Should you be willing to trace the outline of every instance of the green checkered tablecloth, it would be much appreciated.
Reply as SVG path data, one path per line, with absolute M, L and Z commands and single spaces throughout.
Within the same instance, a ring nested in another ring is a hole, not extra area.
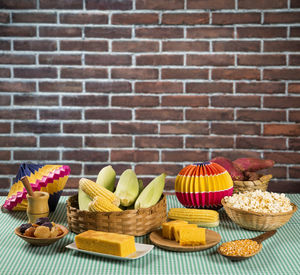
M 166 251 L 156 247 L 147 256 L 134 261 L 118 261 L 75 252 L 64 247 L 73 242 L 75 234 L 71 233 L 61 240 L 50 246 L 44 247 L 36 247 L 28 244 L 14 234 L 14 229 L 26 221 L 26 212 L 19 212 L 10 214 L 4 213 L 0 214 L 1 231 L 0 236 L 0 274 L 85 274 L 114 274 L 118 275 L 127 274 L 221 274 L 300 274 L 300 211 L 298 210 L 287 224 L 278 230 L 277 234 L 264 242 L 261 253 L 250 259 L 238 262 L 233 262 L 217 254 L 215 247 L 203 251 L 186 253 Z M 224 210 L 220 210 L 220 226 L 212 229 L 222 234 L 222 242 L 244 238 L 251 238 L 262 233 L 241 229 L 226 216 Z M 50 215 L 50 219 L 60 224 L 67 225 L 66 214 L 66 197 L 61 197 L 59 204 L 55 212 Z M 168 196 L 168 207 L 181 207 L 175 196 Z M 295 204 L 300 205 L 300 193 L 287 195 Z M 142 243 L 150 243 L 148 235 L 143 237 L 137 237 L 136 241 Z M 5 198 L 1 196 L 0 200 L 1 206 L 4 202 Z

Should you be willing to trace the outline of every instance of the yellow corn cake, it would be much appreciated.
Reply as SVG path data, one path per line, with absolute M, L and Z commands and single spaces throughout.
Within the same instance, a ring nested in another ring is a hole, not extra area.
M 198 228 L 182 227 L 178 232 L 179 240 L 179 244 L 182 246 L 190 246 L 205 245 L 206 243 L 206 235 L 205 237 L 206 229 L 204 228 Z
M 174 239 L 174 226 L 177 224 L 188 224 L 188 222 L 180 220 L 176 220 L 174 221 L 166 222 L 162 224 L 162 232 L 163 238 L 170 239 L 170 240 Z
M 125 257 L 135 252 L 136 252 L 135 244 L 135 240 L 133 236 L 121 234 L 105 232 L 99 231 L 89 230 L 75 236 L 75 241 L 77 248 L 85 250 L 114 255 L 118 256 Z
M 174 237 L 177 242 L 179 242 L 179 230 L 182 228 L 187 228 L 185 227 L 192 228 L 197 228 L 197 224 L 190 224 L 186 223 L 188 224 L 179 224 L 174 226 Z

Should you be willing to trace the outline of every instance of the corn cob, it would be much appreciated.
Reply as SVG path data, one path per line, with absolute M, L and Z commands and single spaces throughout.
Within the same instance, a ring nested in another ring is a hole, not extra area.
M 171 208 L 168 213 L 168 218 L 171 219 L 178 220 L 182 220 L 199 225 L 199 226 L 208 227 L 215 227 L 219 225 L 219 216 L 218 212 L 214 210 L 198 209 L 173 208 Z
M 113 204 L 103 196 L 96 196 L 93 201 L 89 203 L 89 211 L 94 212 L 109 212 L 122 211 L 121 209 Z
M 113 204 L 117 206 L 121 205 L 120 204 L 120 201 L 118 197 L 113 193 L 108 190 L 102 186 L 92 181 L 85 178 L 81 178 L 79 182 L 79 185 L 80 189 L 84 191 L 85 193 L 89 195 L 91 199 L 93 199 L 97 196 L 101 196 L 105 198 Z

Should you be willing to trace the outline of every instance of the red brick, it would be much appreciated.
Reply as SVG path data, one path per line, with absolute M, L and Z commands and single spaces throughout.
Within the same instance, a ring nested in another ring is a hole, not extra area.
M 112 51 L 117 52 L 158 52 L 159 50 L 159 46 L 158 42 L 154 41 L 113 41 L 112 44 Z
M 136 149 L 138 150 L 112 150 L 111 153 L 111 161 L 118 161 L 139 162 L 149 162 L 158 161 L 159 159 L 159 153 L 158 151 L 146 150 L 142 150 Z
M 40 139 L 40 147 L 66 147 L 77 148 L 82 146 L 82 137 L 63 136 L 41 136 Z
M 108 42 L 106 41 L 89 40 L 87 41 L 76 41 L 71 40 L 67 41 L 60 41 L 60 50 L 63 51 L 87 51 L 104 52 L 108 51 Z
M 246 55 L 238 55 L 238 65 L 255 66 L 271 66 L 282 65 L 286 65 L 286 57 L 285 55 L 281 55 L 259 54 L 261 55 L 253 54 L 248 54 Z
M 36 145 L 36 137 L 32 136 L 16 137 L 18 136 L 2 136 L 1 135 L 0 140 L 1 147 L 35 147 Z
M 141 120 L 182 120 L 183 118 L 183 112 L 182 110 L 174 109 L 155 109 L 155 111 L 152 110 L 154 109 L 148 108 L 143 108 L 135 110 L 136 119 Z
M 63 132 L 66 133 L 80 133 L 84 134 L 85 133 L 89 134 L 96 133 L 108 133 L 108 124 L 106 123 L 98 123 L 78 122 L 78 121 L 75 123 L 64 123 L 63 126 Z
M 159 175 L 157 174 L 165 173 L 169 176 L 174 176 L 178 174 L 178 173 L 182 168 L 182 166 L 181 165 L 173 164 L 137 164 L 135 167 L 135 171 L 137 175 L 148 174 Z
M 15 95 L 14 98 L 14 105 L 27 106 L 57 106 L 59 101 L 58 100 L 58 96 L 52 96 L 30 95 Z
M 3 26 L 0 26 L 0 36 L 7 37 L 11 37 L 9 36 L 16 37 L 32 37 L 36 35 L 36 27 L 26 26 L 21 26 L 23 27 L 17 26 L 8 25 L 10 26 L 1 25 Z
M 208 106 L 208 97 L 206 96 L 202 96 L 194 95 L 196 96 L 190 95 L 178 95 L 174 96 L 164 96 L 162 97 L 161 106 L 178 106 L 197 107 L 204 107 Z
M 260 42 L 258 41 L 214 41 L 213 44 L 213 51 L 219 52 L 217 51 L 236 52 L 259 52 L 260 50 Z
M 264 124 L 264 135 L 270 135 L 270 136 L 274 135 L 293 136 L 299 136 L 300 134 L 300 125 L 298 124 Z
M 255 23 L 259 24 L 261 21 L 261 17 L 260 13 L 212 13 L 212 24 L 224 25 L 229 24 L 246 24 Z
M 287 1 L 285 0 L 277 0 L 269 1 L 251 0 L 239 0 L 238 7 L 240 9 L 274 9 L 287 8 Z
M 187 38 L 233 38 L 234 33 L 234 29 L 233 28 L 221 27 L 201 27 L 199 28 L 195 28 L 187 29 Z
M 236 83 L 236 92 L 239 93 L 263 93 L 270 94 L 285 93 L 285 85 L 284 83 L 274 82 L 252 82 L 248 83 Z
M 36 7 L 36 0 L 0 0 L 0 7 L 3 9 L 35 9 Z
M 201 55 L 187 55 L 187 65 L 190 66 L 234 66 L 234 55 L 226 55 L 216 54 L 212 54 L 206 55 L 208 54 L 203 54 Z
M 189 93 L 233 93 L 233 85 L 232 83 L 218 82 L 213 83 L 209 82 L 193 83 L 187 83 L 186 86 L 186 92 Z
M 130 120 L 132 117 L 131 110 L 127 109 L 115 109 L 112 108 L 108 109 L 94 109 L 86 110 L 85 113 L 85 119 L 93 119 L 100 120 L 98 119 L 105 120 Z
M 82 84 L 79 82 L 39 82 L 39 91 L 44 92 L 82 92 Z
M 282 150 L 286 149 L 286 140 L 283 138 L 265 138 L 261 137 L 257 138 L 251 137 L 252 138 L 242 137 L 237 137 L 236 140 L 236 148 L 249 149 L 267 149 Z
M 1 175 L 10 175 L 10 174 L 15 176 L 17 174 L 20 164 L 21 163 L 4 163 L 0 165 L 0 171 Z
M 202 0 L 187 0 L 187 8 L 190 9 L 208 9 L 212 10 L 225 9 L 234 9 L 235 7 L 235 1 L 233 0 L 216 0 L 212 1 Z
M 17 133 L 35 133 L 39 134 L 48 133 L 59 133 L 60 131 L 60 124 L 58 123 L 50 123 L 42 122 L 44 123 L 38 122 L 24 122 L 20 123 L 16 122 L 14 124 L 14 132 Z
M 62 1 L 58 0 L 53 0 L 49 1 L 45 0 L 40 0 L 40 8 L 43 9 L 82 9 L 83 7 L 82 1 L 80 0 L 66 0 Z
M 238 68 L 240 69 L 212 69 L 212 79 L 219 79 L 238 80 L 246 79 L 251 80 L 259 80 L 260 78 L 260 71 L 257 69 L 244 69 Z
M 16 40 L 18 41 L 14 41 L 14 50 L 19 51 L 53 51 L 57 50 L 56 41 L 46 40 Z
M 279 37 L 283 37 L 283 38 L 287 36 L 287 28 L 285 27 L 252 27 L 246 26 L 248 27 L 238 27 L 237 30 L 237 37 L 240 38 L 268 38 Z
M 158 132 L 158 125 L 156 124 L 145 123 L 127 122 L 120 122 L 118 123 L 112 123 L 111 126 L 111 133 L 114 134 L 132 134 L 134 133 L 135 135 L 142 134 L 157 134 Z
M 10 50 L 10 42 L 8 41 L 0 41 L 0 50 Z
M 134 107 L 154 107 L 159 105 L 159 98 L 155 96 L 113 96 L 111 99 L 111 105 L 114 106 Z
M 10 17 L 9 13 L 0 12 L 0 22 L 3 23 L 9 23 L 10 19 Z
M 299 21 L 300 13 L 298 12 L 265 12 L 264 15 L 264 24 L 281 23 L 298 23 Z
M 232 160 L 239 158 L 251 157 L 252 158 L 261 158 L 260 153 L 256 151 L 237 150 L 235 150 L 229 149 L 231 150 L 227 151 L 221 150 L 223 151 L 213 150 L 212 153 L 212 158 L 220 156 L 228 158 Z
M 300 66 L 300 55 L 290 55 L 289 58 L 289 65 L 296 66 Z
M 62 99 L 62 105 L 65 106 L 108 106 L 108 98 L 107 96 L 97 95 L 81 95 L 75 96 L 71 95 L 73 96 L 63 96 Z
M 183 144 L 183 138 L 181 137 L 153 137 L 141 136 L 137 136 L 135 139 L 135 145 L 139 148 L 182 148 Z
M 274 179 L 282 178 L 286 178 L 287 176 L 287 167 L 280 167 L 276 165 L 276 166 L 270 169 L 264 170 L 261 172 L 264 174 L 272 174 Z
M 15 23 L 56 23 L 56 13 L 43 13 L 30 12 L 26 13 L 13 13 L 12 16 L 12 21 Z
M 300 111 L 296 111 L 290 110 L 289 113 L 289 121 L 296 122 L 300 122 Z
M 298 97 L 293 97 L 287 96 L 281 97 L 271 96 L 268 96 L 264 97 L 264 107 L 271 108 L 299 108 L 300 106 L 300 101 Z
M 162 42 L 163 46 L 163 51 L 181 51 L 185 52 L 194 51 L 201 52 L 205 51 L 209 51 L 209 43 L 205 41 L 164 41 Z
M 81 56 L 79 55 L 59 55 L 49 54 L 45 54 L 43 55 L 39 55 L 39 64 L 59 65 L 81 65 Z
M 290 30 L 290 37 L 300 37 L 300 27 L 291 27 Z
M 158 70 L 156 69 L 149 69 L 131 68 L 124 68 L 120 69 L 113 69 L 111 70 L 111 74 L 112 78 L 118 79 L 157 79 L 158 77 Z
M 162 16 L 162 24 L 171 25 L 187 25 L 204 24 L 208 24 L 209 22 L 209 13 L 164 13 Z
M 208 70 L 206 69 L 197 69 L 181 68 L 179 69 L 162 69 L 162 79 L 208 79 Z
M 269 181 L 269 185 L 268 190 L 279 193 L 297 193 L 299 190 L 299 183 L 296 181 L 290 181 L 281 179 L 279 180 L 278 180 L 275 179 L 270 182 Z
M 107 148 L 129 147 L 132 147 L 132 137 L 128 136 L 117 136 L 111 137 L 86 137 L 85 140 L 85 146 L 88 147 Z
M 136 14 L 128 13 L 114 13 L 116 14 L 112 14 L 112 16 L 111 20 L 112 24 L 125 25 L 152 24 L 158 24 L 158 14 L 152 13 L 134 13 Z
M 286 120 L 286 115 L 285 111 L 279 110 L 271 110 L 273 111 L 265 110 L 248 110 L 242 109 L 244 110 L 237 110 L 237 120 L 246 121 L 260 121 L 264 122 L 269 121 L 282 121 Z
M 275 161 L 276 163 L 281 164 L 291 164 L 300 163 L 300 155 L 299 153 L 289 152 L 265 152 L 264 154 L 264 158 L 267 159 L 271 159 Z
M 69 160 L 86 161 L 92 162 L 107 161 L 108 159 L 108 152 L 106 151 L 99 151 L 82 149 L 81 150 L 63 151 L 63 160 Z
M 48 161 L 51 160 L 55 160 L 59 159 L 59 152 L 57 151 L 35 151 L 29 150 L 31 151 L 15 151 L 14 154 L 14 160 L 31 160 L 29 161 L 36 160 L 43 160 L 47 159 Z
M 106 69 L 98 68 L 62 68 L 61 71 L 61 78 L 71 78 L 75 79 L 80 78 L 78 79 L 87 78 L 107 78 L 108 74 Z
M 186 112 L 186 119 L 189 120 L 197 121 L 202 120 L 209 120 L 207 121 L 214 120 L 218 120 L 216 121 L 224 120 L 228 120 L 232 121 L 234 118 L 233 109 L 223 109 L 225 108 L 219 109 L 199 108 L 195 108 L 193 109 L 187 109 Z
M 175 38 L 183 38 L 183 28 L 164 28 L 160 27 L 150 28 L 145 28 L 139 27 L 135 29 L 135 34 L 137 38 L 154 38 L 158 39 Z
M 286 40 L 284 41 L 265 41 L 264 44 L 264 52 L 286 52 L 284 51 L 293 52 L 298 52 L 300 48 L 300 41 L 290 41 Z
M 95 175 L 95 177 L 94 181 L 96 181 L 97 176 L 99 172 L 99 171 L 106 165 L 102 166 L 98 164 L 85 164 L 84 167 L 84 174 L 87 175 Z M 117 175 L 121 175 L 126 169 L 130 169 L 132 168 L 130 164 L 114 164 L 113 167 Z
M 81 29 L 77 27 L 40 27 L 39 29 L 39 33 L 40 37 L 81 37 L 82 33 L 81 34 Z
M 215 123 L 213 122 L 211 126 L 211 133 L 214 134 L 219 134 L 230 135 L 234 134 L 251 135 L 256 135 L 260 134 L 260 125 L 258 124 L 234 123 L 230 123 L 230 125 L 227 123 Z
M 76 110 L 58 109 L 52 109 L 46 110 L 42 109 L 38 112 L 40 112 L 40 119 L 42 119 L 49 120 L 47 119 L 54 120 L 80 120 L 81 118 L 81 112 L 80 110 Z
M 199 137 L 187 137 L 186 140 L 186 147 L 189 148 L 205 148 L 209 149 L 210 148 L 232 148 L 234 143 L 234 141 L 233 137 L 224 137 L 220 136 L 216 137 L 210 136 L 203 136 Z
M 136 64 L 139 65 L 150 65 L 154 66 L 167 65 L 183 65 L 183 55 L 141 55 L 136 57 Z
M 0 159 L 1 161 L 6 160 L 10 160 L 11 156 L 11 151 L 0 151 Z M 3 179 L 0 179 L 0 183 L 2 180 Z M 1 184 L 0 187 L 1 189 Z
M 8 68 L 0 68 L 0 78 L 9 78 L 11 74 L 10 73 L 10 69 Z
M 289 138 L 289 150 L 300 150 L 300 138 Z
M 300 4 L 298 0 L 291 0 L 291 8 L 300 8 Z
M 138 93 L 182 93 L 183 91 L 183 84 L 178 82 L 136 82 L 135 85 L 135 92 Z
M 82 165 L 77 163 L 72 163 L 68 162 L 67 164 L 71 169 L 71 175 L 81 175 L 82 167 Z M 77 179 L 77 181 L 76 190 L 78 187 L 79 179 Z M 69 176 L 67 183 L 68 184 L 70 180 L 70 178 Z M 63 161 L 62 164 L 64 163 Z M 66 186 L 65 187 L 66 189 Z
M 296 94 L 300 93 L 300 83 L 289 83 L 288 86 L 288 92 L 291 93 L 296 93 Z
M 298 178 L 296 179 L 300 178 L 300 167 L 298 166 L 292 166 L 294 167 L 289 167 L 289 172 L 290 178 Z
M 199 150 L 191 150 L 193 151 L 185 150 L 173 150 L 169 151 L 162 151 L 162 161 L 170 162 L 168 161 L 174 162 L 178 162 L 179 157 L 180 159 L 180 161 L 191 162 L 198 162 L 208 160 L 208 153 L 207 151 Z
M 0 123 L 0 133 L 10 133 L 11 131 L 11 127 L 10 123 Z
M 129 93 L 132 91 L 130 82 L 125 82 L 117 81 L 115 82 L 86 82 L 86 91 L 89 92 L 109 93 Z
M 260 107 L 260 96 L 212 96 L 211 99 L 211 105 L 217 107 Z
M 85 55 L 85 64 L 88 65 L 95 65 L 108 66 L 112 66 L 131 65 L 131 56 L 129 55 Z
M 98 37 L 105 38 L 131 38 L 131 30 L 130 28 L 126 28 L 108 27 L 85 27 L 85 36 L 88 37 L 95 37 L 100 38 Z
M 10 105 L 11 100 L 10 97 L 11 96 L 8 96 L 4 95 L 6 96 L 0 95 L 0 106 Z
M 93 13 L 95 14 L 89 13 L 75 13 L 77 14 L 69 13 L 65 13 L 60 15 L 60 23 L 69 24 L 83 24 L 81 25 L 88 24 L 107 24 L 108 22 L 108 16 L 105 14 L 99 14 Z
M 9 110 L 0 110 L 0 118 L 3 119 L 12 119 L 23 120 L 32 119 L 36 119 L 36 110 L 26 109 L 13 109 Z
M 147 0 L 136 0 L 136 9 L 163 10 L 170 10 L 183 9 L 184 7 L 184 0 L 171 0 L 165 1 Z
M 102 10 L 128 10 L 132 9 L 132 0 L 121 0 L 123 1 L 115 0 L 100 0 L 102 1 L 96 0 L 86 0 L 86 9 L 91 10 L 89 9 Z
M 39 67 L 41 68 L 36 67 L 34 68 L 14 68 L 14 77 L 23 78 L 30 78 L 28 79 L 35 78 L 56 78 L 57 76 L 57 70 L 56 68 L 46 67 Z
M 208 134 L 208 124 L 206 123 L 190 123 L 184 122 L 186 123 L 171 123 L 161 124 L 160 129 L 160 133 L 163 134 L 172 134 L 176 135 L 185 134 Z
M 35 64 L 35 56 L 33 55 L 24 55 L 6 54 L 2 54 L 0 60 L 0 64 Z

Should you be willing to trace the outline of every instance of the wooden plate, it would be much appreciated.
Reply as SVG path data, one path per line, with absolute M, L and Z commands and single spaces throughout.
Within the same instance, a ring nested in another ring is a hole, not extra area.
M 207 229 L 206 230 L 206 245 L 194 246 L 180 246 L 179 243 L 174 240 L 172 240 L 166 239 L 162 237 L 162 231 L 163 230 L 159 229 L 155 231 L 153 231 L 150 235 L 150 239 L 152 243 L 159 247 L 167 250 L 176 251 L 186 252 L 193 251 L 198 251 L 207 249 L 212 247 L 216 245 L 221 241 L 221 237 L 220 234 L 214 231 Z

